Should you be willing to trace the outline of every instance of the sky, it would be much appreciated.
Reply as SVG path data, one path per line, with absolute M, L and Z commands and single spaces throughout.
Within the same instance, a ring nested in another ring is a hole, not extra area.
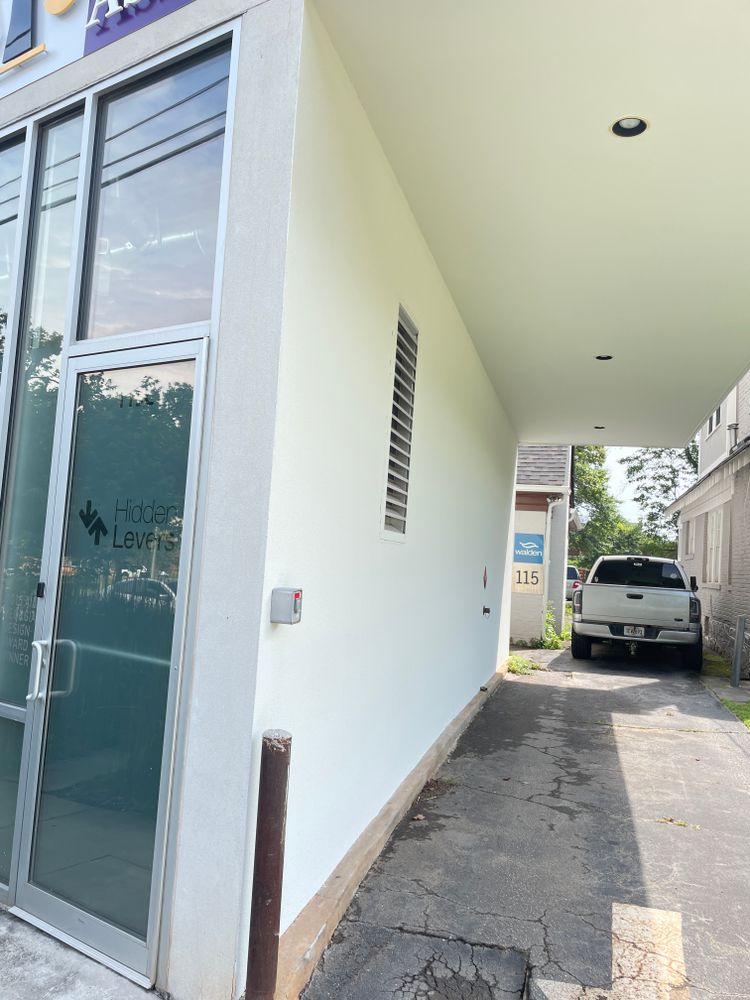
M 633 491 L 625 476 L 625 470 L 619 463 L 618 459 L 638 449 L 622 447 L 608 447 L 607 451 L 606 466 L 610 476 L 610 490 L 620 502 L 620 511 L 623 517 L 630 521 L 637 521 L 641 516 L 640 509 L 633 499 Z

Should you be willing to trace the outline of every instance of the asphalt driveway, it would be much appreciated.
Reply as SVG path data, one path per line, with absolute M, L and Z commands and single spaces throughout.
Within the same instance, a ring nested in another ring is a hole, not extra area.
M 479 714 L 438 776 L 410 811 L 360 888 L 304 995 L 305 1000 L 380 1000 L 530 998 L 678 998 L 682 1000 L 750 1000 L 750 734 L 679 661 L 663 655 L 651 660 L 624 660 L 611 654 L 589 664 L 573 661 L 566 652 L 530 654 L 546 662 L 549 670 L 506 680 Z M 649 960 L 632 962 L 630 920 L 647 925 Z M 653 982 L 664 974 L 672 985 L 658 993 Z

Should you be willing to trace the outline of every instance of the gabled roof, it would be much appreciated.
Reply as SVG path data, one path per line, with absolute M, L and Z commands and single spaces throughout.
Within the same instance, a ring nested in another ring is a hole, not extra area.
M 519 445 L 517 467 L 517 485 L 536 485 L 569 487 L 571 446 L 549 445 Z

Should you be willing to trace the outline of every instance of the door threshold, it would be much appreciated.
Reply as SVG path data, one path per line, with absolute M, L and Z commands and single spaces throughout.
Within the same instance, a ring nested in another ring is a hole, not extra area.
M 96 950 L 31 914 L 18 907 L 9 907 L 7 912 L 33 926 L 55 939 L 63 943 L 132 982 L 145 990 L 152 990 L 154 984 L 152 980 L 128 968 L 115 960 Z

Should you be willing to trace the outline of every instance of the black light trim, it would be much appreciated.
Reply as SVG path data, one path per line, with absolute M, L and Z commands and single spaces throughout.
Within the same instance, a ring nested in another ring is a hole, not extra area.
M 631 137 L 639 135 L 646 131 L 648 124 L 644 119 L 633 116 L 626 116 L 616 121 L 611 127 L 611 131 L 616 135 L 620 137 Z M 626 127 L 621 123 L 625 121 L 637 121 L 636 125 L 632 127 Z

